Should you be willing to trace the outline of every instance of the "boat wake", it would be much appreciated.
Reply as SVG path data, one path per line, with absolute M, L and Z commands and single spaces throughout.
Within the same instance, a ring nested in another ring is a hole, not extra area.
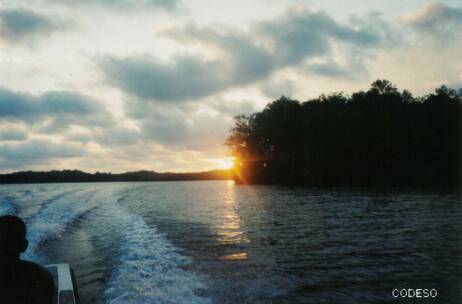
M 42 263 L 47 262 L 46 257 L 42 255 L 40 249 L 43 244 L 55 240 L 60 239 L 62 234 L 68 229 L 77 218 L 90 209 L 95 208 L 95 203 L 90 201 L 94 191 L 79 191 L 59 195 L 45 201 L 38 213 L 31 217 L 27 218 L 29 248 L 23 256 L 26 259 Z
M 209 303 L 213 302 L 207 296 L 207 278 L 191 271 L 186 270 L 187 265 L 193 261 L 187 257 L 181 255 L 168 239 L 153 226 L 148 226 L 142 217 L 131 212 L 124 207 L 121 201 L 127 194 L 124 188 L 119 186 L 77 189 L 52 193 L 47 197 L 42 195 L 36 197 L 41 201 L 22 201 L 22 203 L 37 206 L 37 213 L 24 217 L 28 228 L 29 248 L 22 258 L 45 264 L 54 262 L 47 257 L 45 248 L 53 248 L 53 242 L 66 242 L 67 232 L 83 228 L 77 223 L 85 218 L 95 225 L 100 233 L 99 240 L 104 242 L 108 241 L 114 245 L 108 253 L 108 258 L 104 261 L 110 271 L 103 291 L 104 301 L 111 304 L 124 303 Z M 0 214 L 17 214 L 14 198 L 3 197 L 0 202 Z M 21 204 L 19 193 L 17 198 Z M 79 269 L 75 269 L 78 277 Z
M 13 199 L 10 197 L 3 197 L 1 198 L 0 199 L 0 215 L 15 215 L 17 212 L 15 204 L 13 203 Z
M 153 227 L 148 227 L 141 217 L 128 212 L 121 206 L 117 204 L 106 205 L 105 212 L 112 215 L 117 224 L 116 233 L 122 238 L 119 244 L 117 264 L 109 282 L 108 287 L 105 293 L 108 303 L 212 303 L 208 298 L 195 294 L 199 290 L 206 290 L 205 278 L 181 268 L 191 262 L 189 259 L 179 254 L 174 246 L 161 234 Z

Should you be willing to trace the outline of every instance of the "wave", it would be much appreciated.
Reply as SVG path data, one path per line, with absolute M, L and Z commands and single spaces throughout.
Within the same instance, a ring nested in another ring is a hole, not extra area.
M 0 215 L 15 215 L 17 212 L 17 207 L 13 202 L 13 198 L 11 197 L 2 197 L 4 198 L 0 198 Z
M 24 218 L 28 229 L 29 248 L 23 256 L 24 259 L 46 264 L 51 262 L 46 255 L 46 247 L 66 236 L 66 232 L 79 227 L 78 223 L 84 218 L 90 220 L 96 228 L 98 239 L 106 244 L 113 244 L 106 261 L 110 273 L 103 292 L 107 304 L 130 303 L 195 303 L 200 304 L 213 302 L 205 295 L 207 288 L 206 277 L 182 268 L 191 263 L 190 259 L 180 254 L 167 238 L 154 227 L 148 226 L 141 216 L 131 213 L 118 203 L 132 191 L 123 185 L 104 187 L 98 186 L 89 188 L 80 188 L 66 187 L 43 192 L 35 191 L 27 193 L 27 197 L 18 197 L 20 204 L 24 203 L 28 206 L 36 205 L 36 212 Z M 13 214 L 17 212 L 12 199 L 5 197 L 0 200 L 0 214 Z
M 94 194 L 94 189 L 87 191 L 74 191 L 63 193 L 45 201 L 37 214 L 25 220 L 28 228 L 28 233 L 27 237 L 29 241 L 29 248 L 23 256 L 26 259 L 38 262 L 47 262 L 40 252 L 41 245 L 45 242 L 60 238 L 67 228 L 84 213 L 97 206 L 89 201 Z
M 156 228 L 147 226 L 142 217 L 130 213 L 118 204 L 107 205 L 106 213 L 112 215 L 117 225 L 115 232 L 120 235 L 119 252 L 118 257 L 115 261 L 114 270 L 109 280 L 105 294 L 107 302 L 111 304 L 126 303 L 211 303 L 211 300 L 204 296 L 199 295 L 195 292 L 206 289 L 206 282 L 204 277 L 180 268 L 192 262 L 187 258 L 179 254 L 176 249 Z

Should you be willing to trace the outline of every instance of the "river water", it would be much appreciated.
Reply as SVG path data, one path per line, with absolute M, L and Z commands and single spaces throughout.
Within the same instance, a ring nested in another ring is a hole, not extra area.
M 407 191 L 362 191 L 328 190 L 287 187 L 235 185 L 232 181 L 200 181 L 195 182 L 97 183 L 9 185 L 0 185 L 0 214 L 16 214 L 24 219 L 28 227 L 29 248 L 23 257 L 43 264 L 65 262 L 71 264 L 77 275 L 82 303 L 365 303 L 461 303 L 462 269 L 462 212 L 460 196 L 451 193 Z M 392 290 L 425 288 L 437 290 L 437 298 L 413 299 L 393 298 Z

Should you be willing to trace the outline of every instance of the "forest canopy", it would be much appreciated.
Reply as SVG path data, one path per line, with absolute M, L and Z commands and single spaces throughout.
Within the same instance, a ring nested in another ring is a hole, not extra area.
M 283 96 L 267 105 L 262 111 L 248 116 L 237 116 L 226 143 L 236 160 L 234 167 L 236 181 L 243 183 L 294 184 L 364 186 L 404 186 L 459 187 L 461 168 L 460 156 L 461 132 L 462 88 L 457 91 L 443 86 L 436 89 L 434 93 L 421 97 L 415 97 L 407 90 L 400 91 L 388 80 L 376 80 L 367 91 L 360 91 L 347 96 L 341 93 L 336 93 L 301 102 Z

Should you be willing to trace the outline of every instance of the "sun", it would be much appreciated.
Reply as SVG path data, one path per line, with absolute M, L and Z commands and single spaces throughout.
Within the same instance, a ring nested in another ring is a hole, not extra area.
M 217 165 L 218 169 L 230 170 L 231 169 L 234 167 L 235 159 L 234 157 L 227 157 L 229 158 L 224 158 L 217 161 Z

